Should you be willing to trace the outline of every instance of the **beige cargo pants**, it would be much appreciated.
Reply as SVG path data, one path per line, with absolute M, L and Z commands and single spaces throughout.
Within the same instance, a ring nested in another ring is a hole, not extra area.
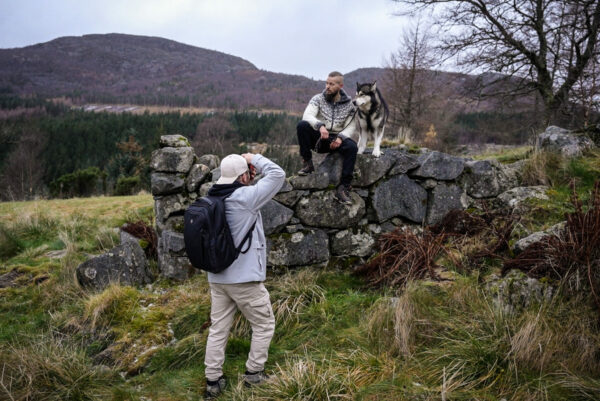
M 263 370 L 268 357 L 268 351 L 275 327 L 275 321 L 268 291 L 261 282 L 250 282 L 252 283 L 229 284 L 222 284 L 210 283 L 211 297 L 211 325 L 209 329 L 205 357 L 205 375 L 208 380 L 214 381 L 221 377 L 225 354 L 225 350 L 230 330 L 235 313 L 238 308 L 251 325 L 252 329 L 251 347 L 246 364 L 247 371 L 257 372 Z

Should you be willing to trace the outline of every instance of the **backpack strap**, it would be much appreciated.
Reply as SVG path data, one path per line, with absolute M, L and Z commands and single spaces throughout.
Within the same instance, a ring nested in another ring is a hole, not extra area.
M 236 247 L 236 251 L 241 253 L 244 254 L 248 252 L 250 248 L 252 241 L 253 231 L 255 227 L 257 220 L 255 220 L 249 230 L 240 243 L 239 247 Z M 220 197 L 223 202 L 224 208 L 225 206 L 225 199 L 229 197 L 233 192 L 233 191 L 228 194 L 221 196 Z M 242 251 L 243 244 L 247 241 L 248 241 L 248 243 L 246 249 Z

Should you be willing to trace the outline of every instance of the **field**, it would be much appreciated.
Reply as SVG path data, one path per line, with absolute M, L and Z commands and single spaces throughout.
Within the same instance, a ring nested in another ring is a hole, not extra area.
M 238 316 L 227 346 L 225 370 L 229 382 L 223 400 L 600 400 L 600 331 L 598 314 L 589 292 L 566 293 L 558 282 L 553 297 L 509 313 L 495 306 L 493 294 L 484 283 L 502 267 L 497 259 L 487 257 L 467 270 L 454 263 L 460 256 L 438 258 L 448 280 L 440 282 L 432 280 L 411 281 L 404 287 L 371 287 L 348 267 L 333 264 L 325 267 L 270 272 L 266 284 L 270 292 L 277 323 L 266 371 L 275 377 L 268 384 L 247 390 L 240 380 L 250 343 L 250 327 Z M 84 291 L 75 283 L 74 269 L 90 255 L 102 253 L 119 243 L 117 228 L 127 221 L 151 221 L 153 212 L 151 195 L 0 203 L 0 299 L 0 400 L 198 400 L 204 391 L 204 357 L 210 302 L 207 280 L 202 273 L 183 283 L 161 280 L 142 288 L 113 285 L 101 292 Z M 595 153 L 573 161 L 555 160 L 548 156 L 533 154 L 525 179 L 537 182 L 547 180 L 550 200 L 533 203 L 528 214 L 520 219 L 511 241 L 525 233 L 545 228 L 562 219 L 565 212 L 571 211 L 568 182 L 575 177 L 581 199 L 588 200 L 594 183 L 600 176 L 600 157 Z M 474 237 L 468 247 L 485 246 Z

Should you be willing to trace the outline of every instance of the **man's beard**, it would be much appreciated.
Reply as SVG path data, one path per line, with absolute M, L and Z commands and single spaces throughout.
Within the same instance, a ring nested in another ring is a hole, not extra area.
M 340 92 L 339 89 L 338 91 L 328 94 L 326 91 L 325 96 L 326 101 L 331 102 L 333 102 Z

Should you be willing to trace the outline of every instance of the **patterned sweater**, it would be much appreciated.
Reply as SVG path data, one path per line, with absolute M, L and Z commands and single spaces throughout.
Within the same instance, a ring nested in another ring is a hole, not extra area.
M 341 96 L 338 102 L 332 103 L 327 101 L 323 92 L 314 96 L 310 101 L 303 115 L 303 120 L 307 121 L 315 130 L 319 130 L 322 125 L 332 134 L 337 134 L 343 138 L 350 138 L 356 142 L 355 134 L 356 132 L 355 111 L 355 107 L 350 98 L 343 89 L 339 91 Z

